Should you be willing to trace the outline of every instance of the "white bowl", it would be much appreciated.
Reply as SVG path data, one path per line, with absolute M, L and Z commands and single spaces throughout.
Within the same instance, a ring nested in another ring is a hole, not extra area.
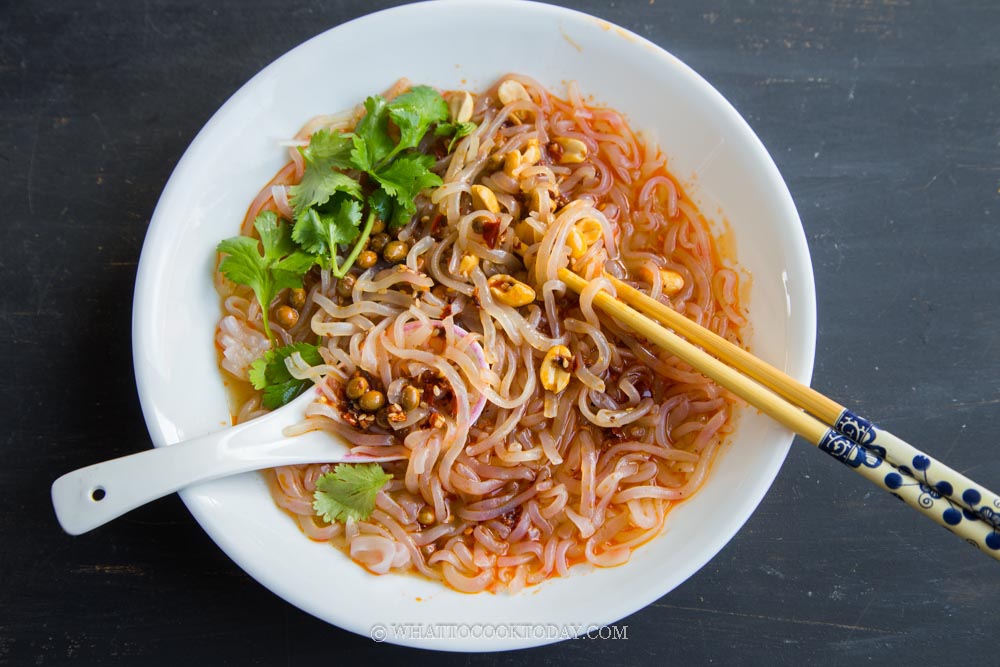
M 483 88 L 505 72 L 524 72 L 563 94 L 565 81 L 576 80 L 584 93 L 627 114 L 633 126 L 647 131 L 669 156 L 670 166 L 707 216 L 732 227 L 739 263 L 753 275 L 749 304 L 752 350 L 803 382 L 810 379 L 815 341 L 814 285 L 807 245 L 793 202 L 772 160 L 747 124 L 716 90 L 676 58 L 639 36 L 588 15 L 540 4 L 487 1 L 409 5 L 367 16 L 325 32 L 284 55 L 249 81 L 213 116 L 185 153 L 166 186 L 150 223 L 139 266 L 133 316 L 134 361 L 140 398 L 154 445 L 165 446 L 230 424 L 225 392 L 212 340 L 220 306 L 212 281 L 217 241 L 236 234 L 249 202 L 288 158 L 277 142 L 292 136 L 311 116 L 346 109 L 402 77 L 440 87 Z M 733 537 L 767 492 L 788 450 L 792 435 L 752 410 L 745 410 L 732 443 L 724 449 L 699 494 L 670 513 L 665 533 L 637 551 L 626 565 L 599 571 L 578 566 L 571 577 L 549 581 L 519 594 L 461 594 L 414 576 L 373 576 L 331 546 L 311 542 L 272 501 L 261 475 L 249 474 L 184 489 L 180 496 L 205 530 L 239 566 L 278 595 L 311 614 L 350 631 L 396 643 L 438 649 L 472 651 L 502 650 L 543 644 L 623 618 L 663 596 L 703 566 Z M 431 637 L 426 624 L 439 624 Z

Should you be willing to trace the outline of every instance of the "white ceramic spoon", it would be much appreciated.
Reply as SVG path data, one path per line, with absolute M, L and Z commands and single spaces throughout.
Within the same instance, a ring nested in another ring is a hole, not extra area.
M 285 437 L 282 430 L 305 419 L 305 410 L 315 397 L 315 390 L 309 390 L 288 404 L 266 415 L 240 425 L 201 437 L 88 466 L 66 474 L 56 480 L 50 489 L 57 520 L 67 533 L 79 535 L 102 525 L 137 507 L 194 484 L 226 476 L 273 467 L 310 463 L 362 462 L 387 462 L 405 458 L 397 455 L 379 457 L 349 453 L 349 445 L 341 438 L 326 431 L 314 431 L 292 437 Z M 472 342 L 469 347 L 481 368 L 488 368 L 479 342 Z M 481 395 L 471 409 L 471 421 L 475 421 L 485 406 L 485 396 Z M 460 338 L 468 334 L 463 328 L 452 325 L 456 335 Z M 434 322 L 435 326 L 442 327 L 444 323 Z M 407 328 L 419 326 L 412 322 Z
M 392 460 L 399 457 L 363 457 L 352 455 L 344 441 L 329 432 L 315 431 L 290 438 L 283 435 L 283 428 L 303 420 L 306 407 L 315 399 L 315 390 L 310 390 L 287 405 L 264 416 L 234 427 L 168 446 L 153 449 L 88 466 L 66 474 L 55 481 L 51 489 L 52 500 L 58 521 L 67 534 L 78 535 L 102 525 L 137 507 L 196 483 L 234 474 L 278 466 L 311 463 L 348 461 L 355 462 Z

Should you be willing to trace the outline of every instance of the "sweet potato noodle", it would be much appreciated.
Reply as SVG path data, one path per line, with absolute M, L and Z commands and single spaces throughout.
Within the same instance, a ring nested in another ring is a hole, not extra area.
M 315 482 L 331 465 L 294 466 L 268 471 L 273 497 L 312 539 L 331 542 L 373 573 L 413 571 L 464 592 L 517 590 L 566 573 L 576 563 L 617 566 L 661 530 L 670 508 L 698 490 L 722 441 L 732 431 L 733 398 L 691 368 L 634 336 L 591 305 L 597 289 L 611 289 L 603 271 L 628 282 L 737 344 L 744 324 L 737 273 L 723 264 L 708 225 L 668 171 L 664 153 L 637 136 L 617 111 L 587 104 L 573 83 L 564 101 L 527 76 L 509 74 L 483 93 L 445 92 L 454 110 L 470 103 L 475 130 L 448 149 L 448 139 L 426 138 L 444 184 L 419 196 L 417 214 L 395 237 L 406 244 L 406 261 L 353 269 L 346 283 L 315 267 L 307 277 L 297 323 L 285 328 L 270 319 L 280 343 L 321 339 L 322 366 L 293 369 L 315 381 L 320 394 L 295 432 L 322 429 L 344 437 L 358 453 L 393 459 L 381 465 L 393 478 L 379 493 L 369 520 L 327 523 L 312 510 Z M 216 339 L 225 371 L 246 382 L 249 364 L 269 348 L 253 293 L 218 276 L 216 281 L 225 301 Z M 292 220 L 287 188 L 303 177 L 300 147 L 319 128 L 351 129 L 364 109 L 312 120 L 290 143 L 292 160 L 252 202 L 241 232 L 249 235 L 257 212 L 270 209 Z M 389 423 L 361 423 L 345 402 L 345 384 L 360 371 L 395 404 L 404 385 L 419 387 L 421 401 Z M 578 299 L 557 277 L 558 268 L 568 266 L 592 282 Z M 489 280 L 500 273 L 535 292 L 524 305 Z M 247 386 L 237 421 L 261 415 L 261 398 Z M 562 344 L 570 353 L 560 368 L 544 368 L 547 352 Z M 561 370 L 570 380 L 560 392 L 551 383 Z M 390 99 L 409 88 L 405 79 L 384 94 Z M 270 307 L 288 302 L 287 290 Z

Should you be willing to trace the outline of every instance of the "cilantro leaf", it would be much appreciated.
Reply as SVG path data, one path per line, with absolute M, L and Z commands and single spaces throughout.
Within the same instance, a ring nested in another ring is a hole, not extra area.
M 264 253 L 264 259 L 268 262 L 273 262 L 294 251 L 295 247 L 288 235 L 288 227 L 282 224 L 276 213 L 268 211 L 262 213 L 255 219 L 254 226 L 260 237 Z
M 348 245 L 357 239 L 362 216 L 361 202 L 356 199 L 345 197 L 333 201 L 332 212 L 321 212 L 314 208 L 309 208 L 298 218 L 292 233 L 292 237 L 305 251 L 326 257 L 335 257 L 337 245 Z
M 259 242 L 255 239 L 245 236 L 240 236 L 221 241 L 217 247 L 217 252 L 226 254 L 219 266 L 220 271 L 230 280 L 236 283 L 251 286 L 257 291 L 256 285 L 261 285 L 269 281 L 266 264 L 259 252 Z
M 276 262 L 272 270 L 279 290 L 286 288 L 298 288 L 302 286 L 301 277 L 315 264 L 317 259 L 315 255 L 300 251 L 295 251 Z
M 326 521 L 330 523 L 337 521 L 345 522 L 349 519 L 366 520 L 375 508 L 375 499 L 377 494 L 393 476 L 383 471 L 380 465 L 375 463 L 366 464 L 339 464 L 331 471 L 326 473 L 317 479 L 313 505 L 314 511 Z
M 298 218 L 293 229 L 292 237 L 305 251 L 314 253 L 319 255 L 326 254 L 329 247 L 329 237 L 328 230 L 333 224 L 333 215 L 321 215 L 315 208 L 309 208 Z
M 351 155 L 354 145 L 352 138 L 338 131 L 334 132 L 319 130 L 312 135 L 308 146 L 299 149 L 305 161 L 305 169 L 301 183 L 290 188 L 290 202 L 294 207 L 297 217 L 310 207 L 325 204 L 336 192 L 344 192 L 356 197 L 361 198 L 361 184 L 356 180 L 338 170 L 347 169 L 353 166 Z
M 351 168 L 352 164 L 350 154 L 354 144 L 347 135 L 338 130 L 333 131 L 321 129 L 311 134 L 309 146 L 299 149 L 308 164 L 325 164 L 330 167 L 343 170 Z
M 311 384 L 310 380 L 293 378 L 284 361 L 297 351 L 308 365 L 314 366 L 325 363 L 318 350 L 318 346 L 299 342 L 274 350 L 269 350 L 260 358 L 253 362 L 249 370 L 249 378 L 255 389 L 263 390 L 262 404 L 269 409 L 274 409 L 285 405 L 298 396 Z
M 263 324 L 269 340 L 273 343 L 274 337 L 269 325 L 269 306 L 281 289 L 302 287 L 302 276 L 315 262 L 315 257 L 296 249 L 291 239 L 289 226 L 281 222 L 275 213 L 266 210 L 255 219 L 254 226 L 261 238 L 260 242 L 248 236 L 239 236 L 224 240 L 218 244 L 217 251 L 225 255 L 219 265 L 219 269 L 230 281 L 248 286 L 253 290 L 261 306 Z M 263 246 L 263 255 L 258 249 Z
M 452 137 L 447 149 L 449 153 L 453 150 L 455 143 L 460 139 L 470 134 L 478 128 L 477 124 L 473 122 L 464 122 L 460 123 L 439 123 L 434 130 L 435 137 Z
M 368 201 L 369 207 L 375 214 L 377 218 L 386 222 L 391 222 L 395 208 L 395 202 L 392 196 L 388 194 L 383 187 L 379 187 L 369 196 Z
M 439 123 L 435 128 L 434 135 L 440 137 L 452 136 L 457 139 L 471 134 L 478 126 L 475 122 L 452 123 Z
M 428 169 L 434 162 L 433 156 L 416 153 L 411 153 L 398 157 L 386 167 L 373 175 L 387 194 L 394 198 L 396 204 L 390 224 L 394 226 L 403 226 L 416 212 L 415 198 L 421 191 L 429 187 L 436 187 L 442 184 L 441 178 Z
M 400 131 L 400 140 L 392 154 L 397 154 L 403 151 L 417 146 L 432 124 L 447 120 L 449 112 L 447 103 L 439 93 L 428 86 L 415 86 L 388 104 L 389 116 Z
M 394 143 L 388 131 L 389 116 L 387 101 L 380 96 L 373 96 L 366 99 L 365 103 L 366 115 L 357 123 L 352 138 L 353 147 L 351 151 L 352 164 L 357 168 L 364 171 L 373 171 L 377 165 L 393 151 Z
M 253 362 L 248 369 L 248 378 L 255 390 L 259 390 L 263 389 L 267 386 L 266 371 L 269 356 L 273 351 L 269 349 L 264 355 Z

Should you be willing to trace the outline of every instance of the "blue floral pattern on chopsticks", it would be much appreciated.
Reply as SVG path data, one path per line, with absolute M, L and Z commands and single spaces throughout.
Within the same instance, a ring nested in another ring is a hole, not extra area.
M 877 437 L 878 429 L 872 422 L 845 408 L 834 427 L 835 430 L 884 459 L 886 458 L 886 450 L 875 443 Z
M 846 465 L 854 468 L 858 468 L 863 465 L 870 468 L 877 468 L 883 461 L 881 456 L 848 437 L 830 430 L 819 444 L 820 449 Z
M 1000 498 L 993 497 L 993 506 L 983 502 L 983 496 L 978 488 L 966 488 L 960 495 L 956 495 L 956 484 L 960 487 L 973 483 L 923 453 L 913 455 L 907 466 L 905 452 L 917 453 L 912 447 L 865 418 L 845 408 L 833 428 L 842 435 L 885 460 L 890 464 L 897 464 L 900 472 L 915 479 L 922 478 L 923 484 L 947 500 L 952 509 L 966 516 L 970 520 L 979 519 L 1000 531 Z M 847 445 L 837 444 L 837 448 L 846 450 Z M 893 447 L 891 453 L 882 444 Z M 955 513 L 950 513 L 946 519 L 956 517 Z M 861 454 L 851 452 L 856 460 Z
M 933 461 L 925 455 L 914 456 L 910 462 L 911 466 L 902 465 L 896 468 L 882 457 L 884 450 L 877 452 L 878 448 L 871 445 L 866 447 L 843 433 L 830 428 L 818 444 L 818 448 L 849 467 L 857 469 L 868 468 L 875 475 L 881 476 L 880 482 L 890 493 L 905 487 L 917 487 L 919 494 L 915 502 L 928 513 L 935 514 L 933 510 L 938 501 L 944 500 L 947 506 L 940 515 L 940 520 L 946 528 L 958 526 L 964 521 L 974 522 L 983 521 L 990 532 L 985 537 L 982 545 L 974 542 L 975 546 L 995 551 L 1000 550 L 1000 533 L 995 522 L 1000 514 L 985 506 L 981 507 L 975 512 L 952 501 L 950 497 L 954 492 L 952 485 L 945 480 L 933 484 L 928 480 L 927 472 Z M 859 420 L 865 424 L 854 422 L 846 427 L 863 439 L 868 439 L 874 428 L 868 421 Z M 962 495 L 963 501 L 973 507 L 982 499 L 976 489 L 968 489 Z

